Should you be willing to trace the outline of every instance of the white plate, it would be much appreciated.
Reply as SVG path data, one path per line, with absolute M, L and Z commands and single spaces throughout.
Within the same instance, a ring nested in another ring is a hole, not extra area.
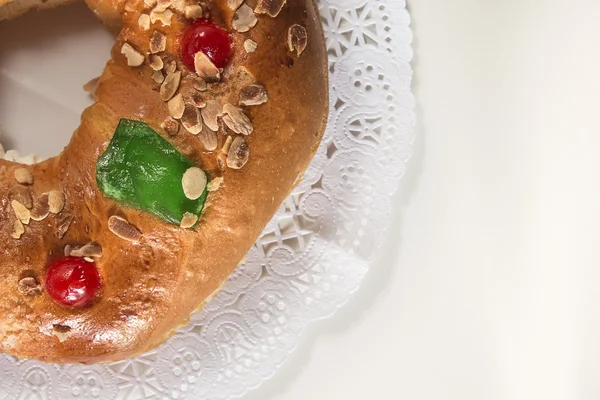
M 412 150 L 414 118 L 414 102 L 410 90 L 412 71 L 409 63 L 412 57 L 409 17 L 402 0 L 321 0 L 319 4 L 326 34 L 331 66 L 331 114 L 326 137 L 302 183 L 287 200 L 223 290 L 174 337 L 154 351 L 137 358 L 110 365 L 84 366 L 56 366 L 33 361 L 20 361 L 0 354 L 0 400 L 32 398 L 51 399 L 227 399 L 242 395 L 273 375 L 294 349 L 307 323 L 333 314 L 357 289 L 383 239 L 390 214 L 390 198 L 396 189 Z M 81 111 L 91 102 L 80 86 L 101 72 L 113 39 L 101 27 L 86 8 L 80 5 L 0 24 L 0 38 L 12 37 L 0 42 L 0 119 L 5 131 L 4 144 L 48 157 L 57 154 L 63 147 L 78 124 Z

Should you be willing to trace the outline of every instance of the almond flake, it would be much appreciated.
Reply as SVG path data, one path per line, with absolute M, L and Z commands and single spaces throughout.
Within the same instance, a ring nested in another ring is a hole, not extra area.
M 199 168 L 195 167 L 190 167 L 184 174 L 182 178 L 182 185 L 184 193 L 188 199 L 192 200 L 196 200 L 201 197 L 205 190 L 207 185 L 207 178 L 205 172 Z
M 160 71 L 163 69 L 164 65 L 162 58 L 157 55 L 150 55 L 149 58 L 149 64 L 153 71 Z
M 182 94 L 180 93 L 168 101 L 168 109 L 171 117 L 175 119 L 181 119 L 183 115 L 185 109 L 185 105 Z
M 138 242 L 141 238 L 142 235 L 140 231 L 126 220 L 118 216 L 111 216 L 108 221 L 108 229 L 114 234 L 120 238 L 126 240 L 133 242 Z
M 229 150 L 227 154 L 227 167 L 234 169 L 241 169 L 247 162 L 249 158 L 249 148 L 243 136 L 237 136 L 233 141 Z
M 219 102 L 214 100 L 208 100 L 205 107 L 201 111 L 204 122 L 208 128 L 215 132 L 219 130 L 218 119 L 221 115 L 222 117 L 223 108 Z
M 191 95 L 190 99 L 193 105 L 194 104 L 197 108 L 201 108 L 199 109 L 206 107 L 206 101 L 201 94 L 196 92 Z
M 25 185 L 29 185 L 33 184 L 33 177 L 31 173 L 28 169 L 24 168 L 17 168 L 14 173 L 15 178 L 18 183 L 21 184 Z
M 63 238 L 70 227 L 71 224 L 73 220 L 73 217 L 69 215 L 66 215 L 58 222 L 57 227 L 57 236 L 59 240 Z
M 223 153 L 227 153 L 229 150 L 231 146 L 233 139 L 231 136 L 227 136 L 227 137 L 223 146 L 221 150 Z
M 194 135 L 198 134 L 202 131 L 203 125 L 200 110 L 191 104 L 185 104 L 184 112 L 181 118 L 181 122 L 184 128 L 189 132 Z
M 121 53 L 126 57 L 128 66 L 135 67 L 140 66 L 145 62 L 145 57 L 128 43 L 125 43 L 121 49 Z
M 163 73 L 161 73 L 163 72 L 159 70 L 153 72 L 151 78 L 152 76 L 153 81 L 157 83 L 157 84 L 161 84 L 164 82 L 165 78 Z
M 251 134 L 254 128 L 248 116 L 244 114 L 243 110 L 230 104 L 226 104 L 223 109 L 224 114 L 223 121 L 229 129 L 236 133 L 241 134 L 246 136 Z
M 194 5 L 185 6 L 184 11 L 185 18 L 192 20 L 202 19 L 203 15 L 203 10 L 201 6 L 196 4 Z
M 165 64 L 165 72 L 167 75 L 173 73 L 175 73 L 177 70 L 177 64 L 175 60 L 171 60 Z
M 205 80 L 199 77 L 197 77 L 194 81 L 193 85 L 196 90 L 203 92 L 207 90 L 207 84 Z
M 266 14 L 273 18 L 278 16 L 281 10 L 286 3 L 286 0 L 259 0 L 256 8 L 255 9 L 256 14 Z
M 153 10 L 155 12 L 163 12 L 167 10 L 172 4 L 172 0 L 159 0 L 154 2 L 156 4 Z
M 49 211 L 54 214 L 60 213 L 63 209 L 65 205 L 65 194 L 61 191 L 53 190 L 48 193 L 48 197 Z
M 287 42 L 289 51 L 296 52 L 299 57 L 307 46 L 307 31 L 302 25 L 294 24 L 289 28 Z
M 255 52 L 258 46 L 257 42 L 254 41 L 250 39 L 247 39 L 244 43 L 244 48 L 247 53 L 251 53 Z
M 160 89 L 160 95 L 162 100 L 166 102 L 170 100 L 175 94 L 179 88 L 180 83 L 181 79 L 181 71 L 176 71 L 176 72 L 168 74 Z
M 205 53 L 201 51 L 195 54 L 195 67 L 196 73 L 208 83 L 218 82 L 221 78 L 219 70 Z
M 21 237 L 24 233 L 25 232 L 23 224 L 19 219 L 18 219 L 14 221 L 13 226 L 13 231 L 11 235 L 12 238 L 16 239 L 20 239 Z
M 180 129 L 180 123 L 176 120 L 169 116 L 166 120 L 161 123 L 161 127 L 165 130 L 165 132 L 171 136 L 176 136 Z
M 29 210 L 21 203 L 15 200 L 12 200 L 11 205 L 17 218 L 25 225 L 29 224 L 31 218 L 31 214 Z
M 166 49 L 167 40 L 166 36 L 162 33 L 158 31 L 154 31 L 150 39 L 150 51 L 153 55 L 154 54 L 165 51 Z
M 90 80 L 86 83 L 83 86 L 83 90 L 88 93 L 93 94 L 96 92 L 100 78 L 98 77 L 97 77 Z
M 141 14 L 139 18 L 138 19 L 138 24 L 140 28 L 144 31 L 148 31 L 150 28 L 151 23 L 150 16 L 147 14 Z
M 160 22 L 162 25 L 167 26 L 171 26 L 172 16 L 173 18 L 173 13 L 171 10 L 167 9 L 167 10 L 160 12 L 153 11 L 150 16 L 152 24 L 153 23 Z
M 204 147 L 208 151 L 213 151 L 217 148 L 218 144 L 218 138 L 217 133 L 211 130 L 205 125 L 204 126 L 198 137 Z
M 186 0 L 171 0 L 171 8 L 181 13 L 185 11 L 184 10 L 186 5 Z
M 145 7 L 150 8 L 154 7 L 157 3 L 157 0 L 144 0 L 144 3 Z
M 103 253 L 102 252 L 102 248 L 99 244 L 95 243 L 89 243 L 80 248 L 71 250 L 69 255 L 73 257 L 78 257 L 82 258 L 89 257 L 94 258 L 98 258 L 102 257 Z
M 244 0 L 228 0 L 228 8 L 233 11 L 237 10 L 240 7 Z
M 33 200 L 29 188 L 19 185 L 14 187 L 9 191 L 8 196 L 9 200 L 15 200 L 21 203 L 29 209 L 33 206 Z
M 49 213 L 49 195 L 46 193 L 44 193 L 34 201 L 33 206 L 31 210 L 31 218 L 35 221 L 41 221 L 48 217 Z
M 263 104 L 268 101 L 268 95 L 266 89 L 262 85 L 258 85 L 254 84 L 246 87 L 240 91 L 240 95 L 239 104 L 242 106 L 254 106 Z
M 66 341 L 72 334 L 71 329 L 71 327 L 65 325 L 55 324 L 53 326 L 53 333 L 58 339 L 60 343 L 62 343 Z
M 254 12 L 247 4 L 244 4 L 235 12 L 232 23 L 232 27 L 239 32 L 243 33 L 248 31 L 256 25 L 258 21 Z
M 224 179 L 222 178 L 224 177 L 217 177 L 213 179 L 208 183 L 207 188 L 208 191 L 211 192 L 217 191 L 220 187 Z
M 198 221 L 198 216 L 194 214 L 187 212 L 186 212 L 183 217 L 180 224 L 180 227 L 184 229 L 189 229 L 193 227 Z
M 26 296 L 36 296 L 41 295 L 42 291 L 41 284 L 33 277 L 23 277 L 18 283 L 18 289 L 20 293 Z

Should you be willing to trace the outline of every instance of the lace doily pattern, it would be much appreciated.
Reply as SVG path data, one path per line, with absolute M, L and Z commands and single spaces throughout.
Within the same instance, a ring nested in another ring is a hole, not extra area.
M 331 108 L 326 136 L 302 182 L 282 205 L 242 264 L 231 277 L 221 292 L 177 334 L 158 348 L 140 357 L 108 365 L 80 366 L 53 366 L 34 361 L 20 361 L 0 354 L 0 400 L 35 399 L 47 400 L 88 399 L 228 399 L 242 395 L 273 375 L 295 348 L 307 323 L 332 315 L 358 288 L 383 238 L 391 213 L 391 200 L 411 154 L 415 120 L 411 81 L 412 38 L 409 15 L 403 0 L 320 0 L 319 5 L 326 36 L 331 77 Z

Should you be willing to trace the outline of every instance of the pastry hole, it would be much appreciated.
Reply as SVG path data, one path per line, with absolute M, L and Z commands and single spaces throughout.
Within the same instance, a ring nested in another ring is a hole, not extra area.
M 0 41 L 0 125 L 3 131 L 0 141 L 5 150 L 13 149 L 18 150 L 20 155 L 36 154 L 43 158 L 55 156 L 61 152 L 79 124 L 81 112 L 93 102 L 91 96 L 83 90 L 83 85 L 100 74 L 109 57 L 114 37 L 106 31 L 84 3 L 38 13 L 32 12 L 14 20 L 0 23 L 0 37 L 11 39 Z M 41 160 L 31 157 L 25 162 L 33 163 Z M 16 157 L 12 151 L 7 159 Z

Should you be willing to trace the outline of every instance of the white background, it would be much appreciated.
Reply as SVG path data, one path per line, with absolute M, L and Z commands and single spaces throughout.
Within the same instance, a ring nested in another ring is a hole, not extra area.
M 600 178 L 600 3 L 596 0 L 555 1 L 551 0 L 409 0 L 413 20 L 415 60 L 414 84 L 419 122 L 415 152 L 401 192 L 396 199 L 397 207 L 389 242 L 361 290 L 340 314 L 313 327 L 298 352 L 275 379 L 245 399 L 325 400 L 336 399 L 477 400 L 600 399 Z
M 555 1 L 551 0 L 415 0 L 410 2 L 415 38 L 414 86 L 419 124 L 414 154 L 399 194 L 389 241 L 358 294 L 334 318 L 312 325 L 300 347 L 276 377 L 248 396 L 244 400 L 405 399 L 409 400 L 592 399 L 600 398 L 600 255 L 599 173 L 600 169 L 600 3 L 596 0 Z M 8 59 L 0 50 L 0 69 L 13 71 L 11 76 L 0 74 L 0 116 L 11 143 L 22 149 L 52 156 L 66 143 L 67 137 L 40 139 L 49 121 L 58 121 L 62 132 L 71 132 L 77 125 L 82 99 L 80 85 L 103 66 L 111 39 L 107 35 L 100 44 L 91 32 L 99 27 L 91 19 L 81 18 L 78 37 L 68 36 L 72 26 L 65 26 L 57 13 L 51 29 L 44 26 L 48 20 L 36 20 L 37 27 L 50 33 L 43 41 L 15 23 L 0 26 L 0 38 L 16 34 L 21 38 Z M 77 63 L 80 76 L 51 76 L 50 71 L 61 71 L 60 63 Z M 55 52 L 57 65 L 38 65 L 31 47 L 40 53 Z M 69 92 L 70 103 L 50 104 L 43 93 Z M 68 44 L 107 49 L 83 56 L 69 48 Z M 36 101 L 31 118 L 18 117 L 15 110 Z M 24 88 L 8 100 L 5 95 L 17 84 Z M 28 50 L 19 50 L 28 39 Z M 38 78 L 24 82 L 23 76 Z

